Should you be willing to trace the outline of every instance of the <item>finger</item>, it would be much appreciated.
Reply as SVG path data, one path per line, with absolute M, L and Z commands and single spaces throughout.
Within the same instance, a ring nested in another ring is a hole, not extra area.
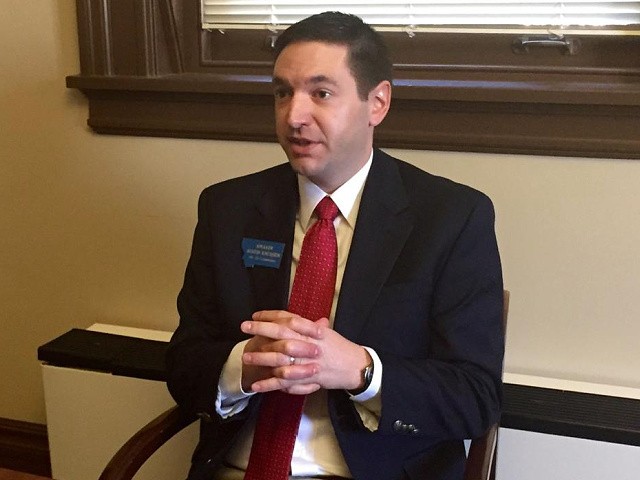
M 286 320 L 296 315 L 290 312 L 283 310 L 263 310 L 252 313 L 252 319 L 258 321 L 272 322 L 276 322 Z
M 300 395 L 307 395 L 313 393 L 317 391 L 321 388 L 319 384 L 312 383 L 310 384 L 294 384 L 287 388 L 283 389 L 286 393 Z
M 319 319 L 314 323 L 319 327 L 322 327 L 327 328 L 330 326 L 330 322 L 328 318 L 324 317 L 323 317 Z
M 305 383 L 309 383 L 313 377 L 317 374 L 319 370 L 317 365 L 313 363 L 307 363 L 305 364 L 294 364 L 281 367 L 277 367 L 272 370 L 272 374 L 274 378 L 278 378 L 289 381 L 296 381 Z M 295 359 L 296 363 L 301 360 Z
M 271 377 L 266 379 L 255 382 L 251 385 L 251 389 L 253 392 L 262 393 L 272 391 L 276 391 L 280 390 L 285 391 L 293 386 L 296 381 L 294 380 L 287 380 L 282 378 L 276 377 Z
M 272 377 L 254 382 L 251 386 L 251 392 L 262 393 L 273 391 L 283 390 L 290 387 L 292 383 L 280 378 L 275 377 Z
M 241 329 L 244 333 L 256 336 L 261 336 L 275 340 L 288 339 L 298 339 L 303 338 L 302 336 L 293 330 L 282 324 L 270 322 L 258 321 L 245 321 L 241 323 Z
M 320 355 L 321 351 L 320 346 L 316 344 L 301 340 L 275 340 L 270 342 L 264 342 L 258 345 L 253 349 L 246 348 L 244 351 L 247 353 L 276 353 L 288 356 L 292 356 L 298 358 L 315 359 Z M 280 361 L 275 364 L 270 366 L 276 366 L 280 365 Z
M 322 338 L 320 325 L 316 322 L 286 311 L 279 310 L 273 311 L 264 310 L 256 312 L 252 315 L 252 319 L 255 321 L 283 324 L 303 336 L 306 336 L 318 339 Z M 329 321 L 325 319 L 327 326 Z
M 245 352 L 242 357 L 243 364 L 249 365 L 269 367 L 278 367 L 295 365 L 299 365 L 303 363 L 303 359 L 295 356 L 279 352 Z
M 251 386 L 251 390 L 255 392 L 264 392 L 278 390 L 286 390 L 296 384 L 314 384 L 318 381 L 315 378 L 318 369 L 315 365 L 308 364 L 304 365 L 298 365 L 274 368 L 272 371 L 273 376 L 265 379 L 254 382 Z
M 296 339 L 300 340 L 321 339 L 320 327 L 309 321 L 300 317 L 291 317 L 286 323 L 282 323 L 261 321 L 245 321 L 241 323 L 241 329 L 244 333 L 256 336 L 261 336 L 276 340 L 289 340 Z

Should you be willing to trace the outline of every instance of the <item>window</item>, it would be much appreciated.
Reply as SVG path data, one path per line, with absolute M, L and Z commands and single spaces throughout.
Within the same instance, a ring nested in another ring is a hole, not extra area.
M 403 30 L 409 32 L 433 29 L 435 27 L 452 27 L 481 30 L 503 27 L 522 30 L 526 27 L 540 27 L 558 31 L 572 27 L 582 29 L 593 27 L 628 25 L 640 25 L 640 2 L 625 0 L 600 1 L 596 0 L 369 0 L 349 0 L 337 3 L 333 1 L 321 0 L 312 3 L 293 0 L 201 0 L 201 21 L 203 29 L 254 28 L 267 28 L 275 30 L 296 22 L 310 15 L 328 10 L 337 10 L 358 15 L 371 25 L 385 29 Z
M 395 65 L 394 98 L 389 116 L 376 131 L 377 145 L 406 148 L 626 158 L 640 158 L 640 36 L 633 25 L 617 27 L 616 34 L 560 29 L 566 35 L 539 43 L 539 30 L 514 31 L 503 27 L 491 33 L 479 33 L 475 30 L 446 29 L 385 31 Z M 272 32 L 267 28 L 202 29 L 200 0 L 143 0 L 132 2 L 77 0 L 81 61 L 81 73 L 67 78 L 67 86 L 80 89 L 90 98 L 89 125 L 100 133 L 275 141 L 270 80 Z M 639 2 L 629 2 L 631 14 L 637 15 Z

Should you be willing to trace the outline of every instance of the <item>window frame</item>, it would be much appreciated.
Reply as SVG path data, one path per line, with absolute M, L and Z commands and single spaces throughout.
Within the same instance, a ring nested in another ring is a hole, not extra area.
M 394 81 L 392 107 L 386 120 L 376 129 L 377 146 L 414 149 L 640 159 L 640 37 L 632 35 L 602 36 L 585 34 L 570 36 L 580 46 L 576 56 L 557 47 L 533 48 L 527 53 L 514 53 L 523 34 L 418 33 L 412 38 L 402 32 L 384 32 L 394 59 Z M 200 28 L 199 0 L 141 0 L 134 2 L 76 0 L 81 73 L 67 77 L 67 87 L 80 89 L 89 99 L 88 125 L 99 134 L 114 134 L 275 142 L 271 80 L 271 34 L 267 30 L 205 31 Z

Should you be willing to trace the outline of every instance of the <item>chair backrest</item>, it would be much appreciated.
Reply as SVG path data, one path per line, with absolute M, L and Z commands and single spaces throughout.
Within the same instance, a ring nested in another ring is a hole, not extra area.
M 468 455 L 465 467 L 464 480 L 491 480 L 495 479 L 495 464 L 498 436 L 499 422 L 495 422 L 481 437 L 472 440 L 470 446 Z M 503 329 L 506 335 L 507 322 L 510 296 L 510 291 L 504 290 L 503 295 Z

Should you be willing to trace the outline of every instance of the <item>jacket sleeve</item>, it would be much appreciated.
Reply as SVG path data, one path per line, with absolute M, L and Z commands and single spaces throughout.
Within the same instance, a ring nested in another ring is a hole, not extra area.
M 441 266 L 435 274 L 431 285 L 424 286 L 425 296 L 430 298 L 427 317 L 428 339 L 427 354 L 421 357 L 400 355 L 396 352 L 378 351 L 383 364 L 381 433 L 389 433 L 426 436 L 438 441 L 478 437 L 499 418 L 502 398 L 502 365 L 504 349 L 504 335 L 502 322 L 503 304 L 503 292 L 501 268 L 494 228 L 494 209 L 488 197 L 479 194 L 473 206 L 459 223 L 460 227 L 450 233 L 450 245 L 439 253 Z
M 222 296 L 222 290 L 230 286 L 220 284 L 225 270 L 229 268 L 228 259 L 219 259 L 220 255 L 216 254 L 215 217 L 212 206 L 214 202 L 211 190 L 205 190 L 200 197 L 198 208 L 198 220 L 195 230 L 191 254 L 186 270 L 183 286 L 179 294 L 177 304 L 180 317 L 180 323 L 170 342 L 166 359 L 168 388 L 177 403 L 186 411 L 206 419 L 221 419 L 216 413 L 215 403 L 220 375 L 223 367 L 233 347 L 244 338 L 236 322 L 219 300 Z M 241 285 L 236 284 L 237 289 L 242 290 Z M 242 297 L 242 292 L 238 291 L 238 296 Z

